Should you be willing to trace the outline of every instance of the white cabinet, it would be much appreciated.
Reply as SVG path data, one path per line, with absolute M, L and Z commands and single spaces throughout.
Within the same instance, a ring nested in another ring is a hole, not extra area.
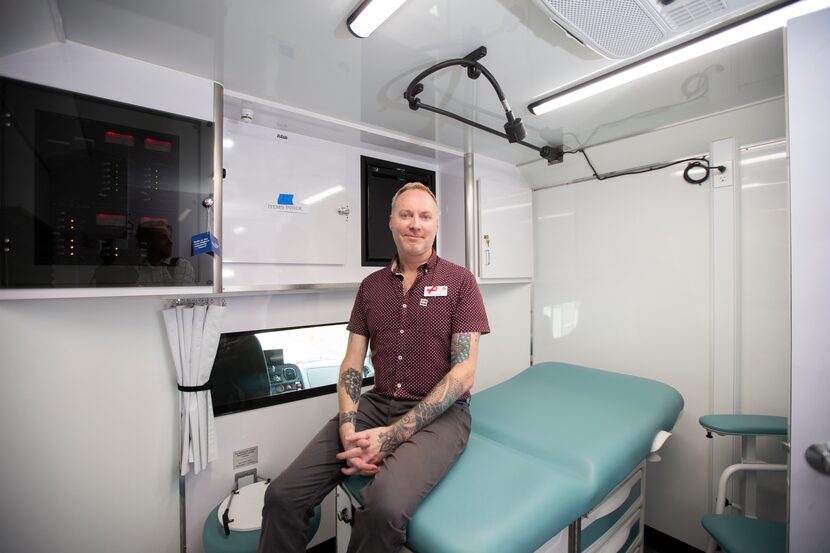
M 479 276 L 483 279 L 501 279 L 532 278 L 533 274 L 532 254 L 533 250 L 532 191 L 525 183 L 501 181 L 489 179 L 478 179 L 479 207 Z
M 349 203 L 347 187 L 354 186 L 354 178 L 349 178 L 349 165 L 346 151 L 329 148 L 321 141 L 298 134 L 279 133 L 262 125 L 228 125 L 225 135 L 224 164 L 228 172 L 224 185 L 224 262 L 278 264 L 341 265 L 346 264 L 348 231 L 345 210 Z

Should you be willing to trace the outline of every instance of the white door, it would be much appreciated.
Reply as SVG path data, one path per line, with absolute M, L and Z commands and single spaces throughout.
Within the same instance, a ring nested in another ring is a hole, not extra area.
M 533 250 L 533 225 L 532 192 L 524 182 L 501 182 L 485 179 L 479 181 L 479 203 L 481 236 L 479 237 L 480 269 L 479 274 L 481 278 L 532 278 L 533 274 L 532 254 Z
M 790 156 L 792 243 L 792 371 L 789 552 L 794 553 L 828 551 L 830 546 L 830 475 L 812 468 L 805 458 L 805 451 L 813 444 L 824 448 L 830 440 L 830 288 L 830 182 L 827 177 L 827 129 L 830 124 L 830 72 L 827 67 L 830 56 L 830 9 L 789 21 L 787 31 L 787 71 L 788 133 Z
M 349 188 L 354 183 L 348 179 L 349 165 L 344 149 L 330 149 L 325 141 L 294 133 L 280 132 L 265 126 L 235 122 L 225 119 L 224 165 L 228 172 L 223 187 L 223 261 L 228 262 L 280 264 L 345 265 L 347 250 L 347 219 L 338 210 L 348 204 Z

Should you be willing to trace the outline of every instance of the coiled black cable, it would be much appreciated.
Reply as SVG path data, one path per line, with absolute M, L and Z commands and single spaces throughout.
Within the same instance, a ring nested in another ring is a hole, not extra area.
M 592 171 L 594 177 L 598 180 L 603 180 L 626 175 L 639 174 L 661 169 L 675 165 L 685 163 L 689 163 L 683 173 L 684 180 L 690 184 L 695 184 L 700 185 L 708 179 L 711 172 L 716 169 L 722 174 L 727 168 L 723 165 L 714 166 L 710 164 L 708 159 L 704 156 L 700 157 L 688 158 L 662 164 L 654 165 L 635 170 L 610 173 L 602 175 L 598 173 L 588 157 L 583 147 L 582 149 L 563 152 L 566 154 L 574 154 L 581 153 Z M 696 169 L 701 169 L 705 172 L 702 177 L 697 179 L 691 176 L 690 172 Z

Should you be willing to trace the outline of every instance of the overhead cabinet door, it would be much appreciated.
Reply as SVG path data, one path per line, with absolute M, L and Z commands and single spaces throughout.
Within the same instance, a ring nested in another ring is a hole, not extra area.
M 532 254 L 533 247 L 532 238 L 532 192 L 526 185 L 517 183 L 512 184 L 482 178 L 478 182 L 480 218 L 479 257 L 481 278 L 533 278 Z
M 325 149 L 322 141 L 296 134 L 281 133 L 274 129 L 256 125 L 229 125 L 225 132 L 224 164 L 227 171 L 223 194 L 224 212 L 223 216 L 224 260 L 228 262 L 283 264 L 342 265 L 346 263 L 347 243 L 347 185 L 348 165 L 344 154 Z

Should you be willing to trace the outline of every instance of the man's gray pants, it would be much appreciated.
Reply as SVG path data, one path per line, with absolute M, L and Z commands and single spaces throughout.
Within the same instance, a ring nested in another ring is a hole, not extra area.
M 471 421 L 468 404 L 456 403 L 386 457 L 374 479 L 361 491 L 366 505 L 356 512 L 348 553 L 395 553 L 405 544 L 407 525 L 416 508 L 433 487 L 440 481 L 465 448 L 470 433 Z M 298 553 L 306 550 L 306 531 L 314 508 L 344 477 L 340 469 L 346 465 L 335 457 L 342 449 L 339 436 L 339 419 L 336 415 L 325 425 L 300 454 L 266 489 L 260 545 L 260 553 Z M 370 391 L 359 400 L 356 430 L 360 431 L 375 427 L 391 425 L 419 402 L 389 398 Z

